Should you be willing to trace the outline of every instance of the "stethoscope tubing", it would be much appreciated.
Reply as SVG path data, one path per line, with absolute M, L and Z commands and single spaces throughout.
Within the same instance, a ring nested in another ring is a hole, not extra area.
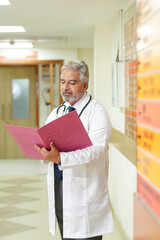
M 57 108 L 56 113 L 57 116 L 60 109 L 61 108 L 63 107 L 63 112 L 62 116 L 66 110 L 66 106 L 64 105 L 65 101 Z

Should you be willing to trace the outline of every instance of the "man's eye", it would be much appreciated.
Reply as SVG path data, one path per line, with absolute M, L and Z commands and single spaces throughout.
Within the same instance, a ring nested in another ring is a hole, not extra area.
M 61 81 L 62 86 L 64 84 L 66 83 Z
M 69 83 L 72 85 L 73 85 L 77 84 L 74 82 Z

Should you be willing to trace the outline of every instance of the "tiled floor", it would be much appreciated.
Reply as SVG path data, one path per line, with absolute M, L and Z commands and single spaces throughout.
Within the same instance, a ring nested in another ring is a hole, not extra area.
M 40 161 L 34 160 L 31 161 L 26 159 L 24 160 L 8 160 L 4 162 L 6 160 L 0 160 L 0 240 L 54 240 L 60 240 L 59 230 L 57 229 L 55 238 L 50 234 L 48 228 L 48 205 L 47 198 L 46 175 L 46 166 L 42 165 Z M 118 228 L 115 233 L 110 234 L 104 236 L 103 240 L 122 240 Z M 31 165 L 27 166 L 26 160 Z

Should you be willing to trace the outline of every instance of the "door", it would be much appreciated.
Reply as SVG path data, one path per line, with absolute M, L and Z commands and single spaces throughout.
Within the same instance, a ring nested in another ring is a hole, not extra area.
M 24 158 L 24 154 L 19 147 L 8 131 L 5 129 L 4 124 L 16 125 L 23 126 L 32 127 L 36 127 L 36 89 L 35 85 L 36 67 L 34 66 L 16 66 L 12 67 L 0 67 L 0 142 L 1 146 L 0 147 L 0 158 Z

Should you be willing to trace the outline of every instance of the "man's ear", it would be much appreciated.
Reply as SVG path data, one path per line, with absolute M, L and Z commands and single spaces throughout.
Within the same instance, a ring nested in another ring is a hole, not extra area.
M 88 82 L 84 82 L 84 89 L 87 90 L 88 88 Z

